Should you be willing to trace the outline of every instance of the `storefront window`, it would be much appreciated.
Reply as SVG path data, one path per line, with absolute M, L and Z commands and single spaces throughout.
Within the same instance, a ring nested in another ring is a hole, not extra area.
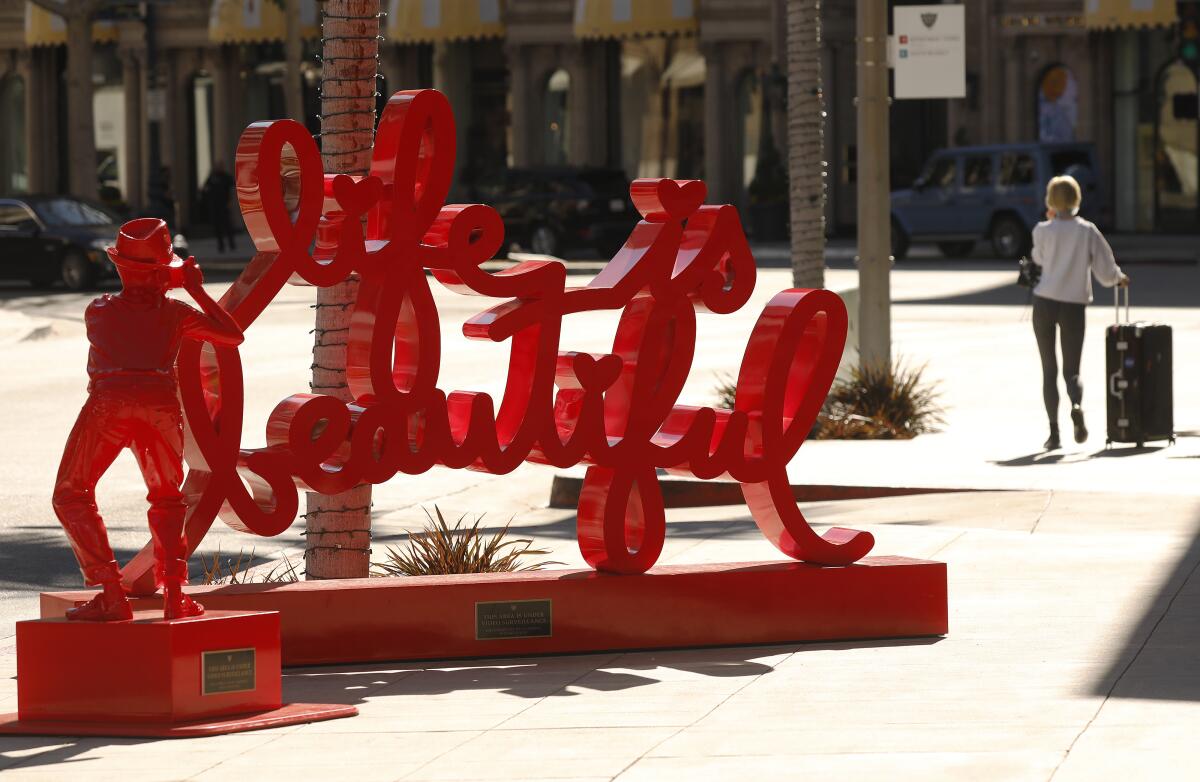
M 643 177 L 702 178 L 704 174 L 704 87 L 706 76 L 706 63 L 693 38 L 649 37 L 622 41 L 621 57 L 622 161 L 630 178 Z
M 543 135 L 544 163 L 551 165 L 563 165 L 567 162 L 569 137 L 568 99 L 570 84 L 570 74 L 564 69 L 558 69 L 551 74 L 547 80 L 543 100 Z
M 760 142 L 763 131 L 762 97 L 761 80 L 757 72 L 753 70 L 746 70 L 738 81 L 738 102 L 741 124 L 741 143 L 740 158 L 742 162 L 742 173 L 741 182 L 743 189 L 749 188 L 754 177 L 758 160 Z
M 1071 70 L 1063 65 L 1053 65 L 1044 72 L 1038 86 L 1037 104 L 1038 110 L 1038 137 L 1041 142 L 1054 143 L 1074 141 L 1078 114 L 1078 89 L 1075 77 Z
M 1194 225 L 1197 209 L 1197 138 L 1198 134 L 1197 91 L 1197 80 L 1193 71 L 1181 62 L 1175 61 L 1164 68 L 1159 78 L 1158 89 L 1158 122 L 1154 165 L 1158 224 L 1163 228 L 1179 228 Z

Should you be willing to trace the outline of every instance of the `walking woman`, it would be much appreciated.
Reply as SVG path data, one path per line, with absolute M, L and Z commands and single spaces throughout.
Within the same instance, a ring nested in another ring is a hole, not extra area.
M 1116 264 L 1111 247 L 1094 224 L 1078 216 L 1082 193 L 1078 183 L 1072 176 L 1058 176 L 1049 181 L 1046 194 L 1047 219 L 1034 227 L 1031 259 L 1041 268 L 1040 280 L 1033 293 L 1033 325 L 1042 364 L 1044 401 L 1051 433 L 1044 446 L 1047 451 L 1061 448 L 1058 420 L 1059 395 L 1057 383 L 1056 332 L 1060 332 L 1063 376 L 1070 401 L 1075 442 L 1083 443 L 1088 435 L 1081 406 L 1082 390 L 1080 367 L 1085 328 L 1085 308 L 1092 300 L 1092 274 L 1106 287 L 1129 285 L 1129 279 Z

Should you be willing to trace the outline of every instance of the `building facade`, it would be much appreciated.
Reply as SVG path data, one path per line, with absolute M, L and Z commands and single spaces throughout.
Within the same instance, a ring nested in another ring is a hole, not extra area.
M 983 0 L 966 4 L 968 33 L 968 98 L 947 103 L 950 142 L 960 144 L 1037 141 L 1048 142 L 1080 141 L 1095 144 L 1101 169 L 1096 176 L 1106 192 L 1108 227 L 1129 232 L 1193 231 L 1199 217 L 1197 154 L 1197 95 L 1196 2 L 1171 0 Z
M 381 99 L 396 89 L 437 86 L 451 98 L 458 124 L 458 183 L 464 185 L 500 167 L 573 165 L 618 167 L 628 175 L 706 179 L 711 199 L 746 207 L 786 197 L 786 187 L 770 187 L 786 169 L 784 0 L 382 0 L 388 14 L 380 53 Z M 306 126 L 319 131 L 319 3 L 315 0 L 182 0 L 147 6 L 147 17 L 98 22 L 94 36 L 97 173 L 107 199 L 141 212 L 166 194 L 181 225 L 203 220 L 195 196 L 214 163 L 230 164 L 239 134 L 251 120 L 285 116 L 291 89 Z M 67 189 L 66 155 L 65 38 L 62 21 L 21 0 L 0 0 L 0 191 L 61 192 Z M 829 219 L 833 226 L 853 223 L 854 56 L 852 0 L 826 2 L 823 56 L 831 156 Z M 284 2 L 298 4 L 303 56 L 290 74 L 285 54 Z
M 448 94 L 458 119 L 458 192 L 500 168 L 567 165 L 619 167 L 626 175 L 704 178 L 712 201 L 735 203 L 748 215 L 786 197 L 786 157 L 785 0 L 381 0 L 387 15 L 380 52 L 381 100 L 397 88 L 436 87 Z M 982 143 L 1073 140 L 1096 144 L 1113 227 L 1126 231 L 1182 230 L 1198 223 L 1197 60 L 1186 49 L 1195 3 L 1172 0 L 972 0 L 967 3 L 967 98 L 960 100 L 895 101 L 891 112 L 892 182 L 898 188 L 911 183 L 936 147 Z M 294 117 L 319 132 L 319 0 L 179 0 L 146 5 L 148 16 L 100 22 L 94 31 L 97 173 L 108 199 L 142 212 L 165 198 L 181 226 L 204 221 L 195 196 L 215 162 L 230 164 L 240 131 L 252 120 L 287 116 L 287 106 L 300 106 Z M 0 191 L 61 192 L 66 190 L 65 34 L 60 20 L 21 0 L 0 0 Z M 834 232 L 852 229 L 855 219 L 855 0 L 824 0 L 820 51 L 826 104 L 827 224 Z M 289 68 L 284 7 L 296 8 L 302 56 Z

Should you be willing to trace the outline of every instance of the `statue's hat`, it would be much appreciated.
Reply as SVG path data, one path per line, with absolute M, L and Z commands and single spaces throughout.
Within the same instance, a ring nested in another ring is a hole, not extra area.
M 163 219 L 146 217 L 131 220 L 122 225 L 114 247 L 107 248 L 108 256 L 116 266 L 143 268 L 148 265 L 154 265 L 168 267 L 181 267 L 185 262 L 174 253 L 171 235 L 166 223 Z

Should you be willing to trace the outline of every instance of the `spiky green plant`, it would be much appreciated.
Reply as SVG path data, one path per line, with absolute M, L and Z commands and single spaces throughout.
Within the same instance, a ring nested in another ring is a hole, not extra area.
M 920 434 L 932 432 L 944 423 L 937 384 L 924 381 L 925 365 L 911 367 L 899 361 L 890 366 L 871 365 L 854 367 L 847 379 L 835 381 L 821 414 L 815 437 L 819 439 L 910 439 Z
M 533 548 L 531 539 L 506 540 L 509 530 L 509 524 L 489 537 L 479 528 L 484 515 L 479 515 L 471 525 L 465 527 L 466 513 L 451 526 L 445 519 L 436 504 L 433 516 L 425 509 L 428 522 L 422 532 L 409 533 L 406 545 L 387 547 L 385 561 L 374 563 L 374 576 L 405 576 L 530 571 L 540 570 L 548 565 L 563 563 L 546 561 L 523 565 L 520 561 L 522 557 L 548 555 L 550 550 Z

